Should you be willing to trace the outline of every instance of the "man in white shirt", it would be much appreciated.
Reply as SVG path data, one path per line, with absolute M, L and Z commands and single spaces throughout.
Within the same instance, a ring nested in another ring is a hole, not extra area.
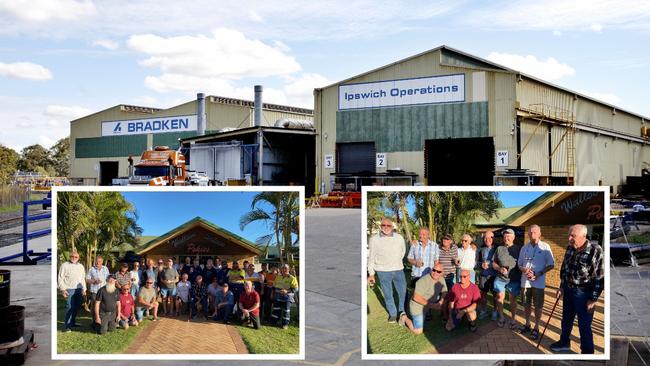
M 188 274 L 184 272 L 181 276 L 181 281 L 176 284 L 178 298 L 177 296 L 176 301 L 176 316 L 179 316 L 181 312 L 181 309 L 185 309 L 189 306 L 190 298 L 190 292 L 192 284 L 188 280 Z
M 106 279 L 110 273 L 107 267 L 103 265 L 103 257 L 100 255 L 98 255 L 95 260 L 95 265 L 90 268 L 86 276 L 86 281 L 89 285 L 90 295 L 90 303 L 94 306 L 96 297 L 98 290 L 106 284 Z M 93 315 L 93 324 L 95 324 L 94 311 L 90 311 Z
M 419 240 L 412 242 L 407 258 L 407 259 L 412 266 L 411 275 L 411 287 L 415 287 L 415 283 L 423 276 L 429 274 L 432 270 L 439 257 L 438 246 L 437 244 L 429 239 L 430 235 L 428 228 L 421 228 L 419 231 Z
M 375 284 L 375 273 L 379 277 L 380 285 L 384 298 L 387 310 L 389 314 L 388 323 L 396 323 L 398 317 L 404 313 L 404 309 L 406 294 L 406 282 L 403 270 L 403 260 L 406 250 L 406 244 L 404 238 L 394 231 L 394 227 L 392 221 L 387 218 L 383 218 L 381 222 L 381 229 L 379 234 L 371 237 L 368 244 L 369 248 L 368 269 L 369 276 L 368 279 L 369 284 Z M 398 295 L 398 303 L 396 308 L 393 296 L 394 289 Z
M 476 284 L 475 274 L 476 275 L 474 268 L 476 264 L 476 252 L 470 244 L 473 242 L 473 238 L 469 234 L 465 234 L 462 236 L 461 243 L 462 247 L 458 249 L 458 257 L 460 262 L 459 266 L 460 270 L 468 270 L 470 277 L 470 282 Z M 456 280 L 460 281 L 460 277 Z
M 521 288 L 524 289 L 524 304 L 526 323 L 520 332 L 523 334 L 530 332 L 529 339 L 536 340 L 539 336 L 539 326 L 544 305 L 545 274 L 554 268 L 555 263 L 551 249 L 549 245 L 541 240 L 541 228 L 537 225 L 531 225 L 529 229 L 529 242 L 522 247 L 517 264 L 522 272 L 521 281 Z M 531 331 L 531 310 L 533 301 L 535 309 L 535 327 Z
M 64 321 L 64 332 L 70 332 L 75 327 L 80 326 L 76 324 L 76 317 L 82 303 L 82 297 L 86 295 L 86 279 L 84 266 L 79 261 L 79 254 L 74 250 L 70 255 L 70 261 L 62 264 L 59 270 L 58 277 L 58 289 L 66 301 L 66 311 Z

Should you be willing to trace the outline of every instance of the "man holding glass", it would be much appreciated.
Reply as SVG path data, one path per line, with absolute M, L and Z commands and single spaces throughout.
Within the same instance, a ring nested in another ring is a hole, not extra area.
M 438 245 L 429 239 L 430 235 L 428 228 L 421 228 L 419 231 L 419 240 L 414 240 L 411 245 L 407 259 L 412 266 L 411 273 L 411 287 L 415 287 L 416 282 L 422 277 L 430 273 L 433 267 L 438 260 Z

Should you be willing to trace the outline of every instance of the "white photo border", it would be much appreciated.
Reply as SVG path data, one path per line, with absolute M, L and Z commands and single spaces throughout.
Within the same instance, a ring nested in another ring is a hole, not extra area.
M 51 287 L 51 306 L 52 310 L 51 325 L 51 350 L 52 360 L 180 360 L 184 361 L 193 360 L 219 361 L 226 360 L 305 360 L 305 354 L 305 259 L 305 190 L 303 186 L 247 186 L 181 187 L 119 186 L 54 186 L 52 190 L 52 236 L 51 246 L 52 250 Z M 57 245 L 57 192 L 103 192 L 107 191 L 118 192 L 253 192 L 287 192 L 298 191 L 300 202 L 299 239 L 299 300 L 299 352 L 295 354 L 74 354 L 58 353 L 57 346 L 57 313 L 56 264 L 58 256 Z
M 362 360 L 502 360 L 610 360 L 610 250 L 609 243 L 610 193 L 609 186 L 372 186 L 368 187 L 364 186 L 362 191 L 361 274 L 361 295 L 362 351 L 361 356 Z M 367 254 L 367 192 L 442 192 L 440 191 L 466 192 L 604 192 L 604 239 L 603 237 L 605 279 L 604 300 L 604 353 L 596 355 L 568 354 L 376 354 L 368 353 L 367 316 Z

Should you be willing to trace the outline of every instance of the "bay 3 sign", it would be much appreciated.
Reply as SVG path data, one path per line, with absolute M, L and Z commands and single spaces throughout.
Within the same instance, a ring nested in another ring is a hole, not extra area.
M 460 102 L 465 102 L 465 74 L 454 74 L 456 75 L 435 76 L 419 78 L 384 81 L 343 85 L 339 86 L 339 110 L 371 108 L 423 104 L 430 104 Z

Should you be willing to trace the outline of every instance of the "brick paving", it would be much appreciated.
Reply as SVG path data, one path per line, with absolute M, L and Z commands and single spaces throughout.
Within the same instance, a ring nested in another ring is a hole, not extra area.
M 185 317 L 177 318 L 163 318 L 153 323 L 139 335 L 124 353 L 129 354 L 246 354 L 249 353 L 238 331 L 234 327 L 211 321 L 197 320 L 188 323 Z
M 561 331 L 562 300 L 560 300 L 550 321 L 539 348 L 536 348 L 536 341 L 531 340 L 515 331 L 509 329 L 507 325 L 503 328 L 499 328 L 494 321 L 480 326 L 476 333 L 463 336 L 448 343 L 438 349 L 438 353 L 488 354 L 545 354 L 552 353 L 549 348 L 552 343 L 559 340 Z M 604 353 L 604 303 L 602 297 L 597 304 L 592 325 L 592 330 L 594 335 L 595 353 L 600 354 Z M 540 326 L 540 333 L 542 332 L 555 301 L 556 288 L 546 288 L 544 308 Z M 580 353 L 579 340 L 579 333 L 576 318 L 571 336 L 571 354 Z M 517 320 L 520 326 L 524 326 L 523 308 L 519 305 Z M 530 326 L 534 328 L 534 317 Z M 509 315 L 507 309 L 505 314 Z

